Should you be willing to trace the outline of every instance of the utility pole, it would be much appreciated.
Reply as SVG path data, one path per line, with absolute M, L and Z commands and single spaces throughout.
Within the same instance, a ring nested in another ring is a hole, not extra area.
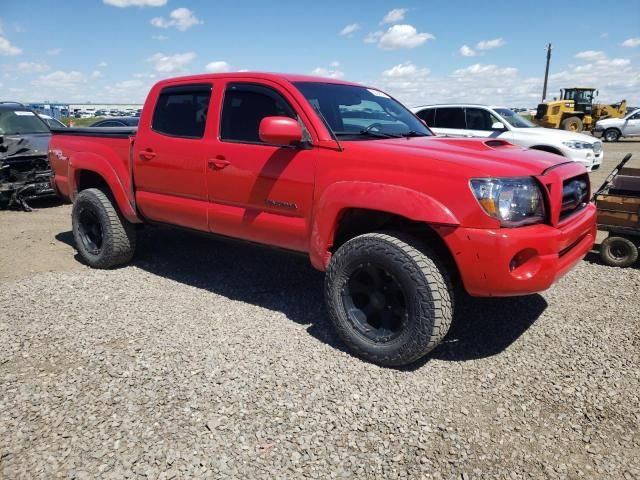
M 546 98 L 549 70 L 550 61 L 551 57 L 552 46 L 551 42 L 546 45 L 546 67 L 545 71 L 543 91 L 542 98 L 542 102 L 544 102 Z

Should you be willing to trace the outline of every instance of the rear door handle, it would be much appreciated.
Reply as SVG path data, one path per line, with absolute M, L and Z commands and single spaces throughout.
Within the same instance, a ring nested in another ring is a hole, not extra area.
M 147 150 L 140 151 L 139 155 L 142 160 L 150 160 L 156 157 L 156 153 L 154 152 L 150 149 L 145 149 Z
M 232 163 L 224 159 L 209 159 L 208 162 L 208 166 L 210 169 L 219 170 L 223 169 Z

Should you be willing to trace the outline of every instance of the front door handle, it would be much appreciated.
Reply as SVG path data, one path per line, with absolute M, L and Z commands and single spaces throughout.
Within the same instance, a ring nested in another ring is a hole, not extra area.
M 142 160 L 150 160 L 156 157 L 156 153 L 154 152 L 149 148 L 148 149 L 141 151 L 140 151 L 139 155 Z
M 217 159 L 209 159 L 208 162 L 208 167 L 211 169 L 215 170 L 219 170 L 223 169 L 232 163 L 224 159 L 220 159 L 216 158 Z

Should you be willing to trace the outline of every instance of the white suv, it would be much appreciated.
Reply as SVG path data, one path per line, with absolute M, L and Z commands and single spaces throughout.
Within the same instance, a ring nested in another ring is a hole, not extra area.
M 640 109 L 637 109 L 622 118 L 609 118 L 597 121 L 593 132 L 595 136 L 601 137 L 606 141 L 616 141 L 621 137 L 627 137 L 640 136 Z
M 420 118 L 437 134 L 453 137 L 476 137 L 499 138 L 524 147 L 562 155 L 585 166 L 589 172 L 602 166 L 603 156 L 602 142 L 587 135 L 560 130 L 539 127 L 507 108 L 467 104 L 448 104 L 444 105 L 430 105 L 411 108 L 413 112 Z

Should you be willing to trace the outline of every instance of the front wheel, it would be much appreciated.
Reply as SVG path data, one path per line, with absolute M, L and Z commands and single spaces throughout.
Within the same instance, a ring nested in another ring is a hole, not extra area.
M 74 202 L 72 213 L 72 228 L 76 247 L 82 259 L 93 268 L 105 269 L 126 263 L 131 259 L 135 251 L 136 235 L 135 226 L 122 217 L 110 196 L 100 189 L 90 188 L 80 192 Z
M 582 132 L 583 128 L 583 124 L 582 120 L 578 117 L 573 116 L 569 117 L 562 121 L 561 125 L 562 129 L 569 131 L 576 132 Z
M 609 129 L 604 132 L 603 137 L 607 142 L 617 142 L 620 137 L 620 132 L 616 129 Z
M 639 253 L 638 248 L 634 242 L 627 238 L 618 236 L 608 236 L 602 243 L 600 249 L 600 255 L 602 260 L 606 265 L 624 268 L 630 266 L 638 260 Z
M 341 339 L 354 353 L 371 362 L 385 366 L 400 366 L 412 363 L 425 355 L 437 346 L 449 330 L 453 314 L 453 297 L 448 274 L 434 254 L 414 238 L 404 234 L 382 232 L 361 235 L 350 240 L 340 247 L 332 257 L 326 276 L 325 298 L 333 325 Z

